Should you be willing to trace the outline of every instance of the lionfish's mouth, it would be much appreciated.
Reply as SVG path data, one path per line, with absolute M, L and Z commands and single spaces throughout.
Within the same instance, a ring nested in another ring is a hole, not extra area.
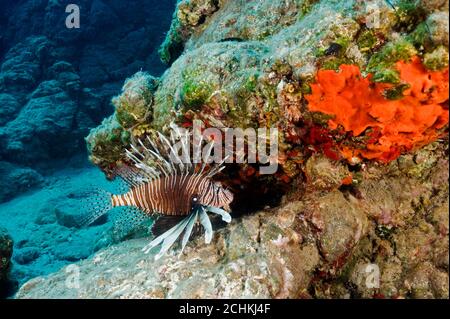
M 233 194 L 222 187 L 221 183 L 213 181 L 213 177 L 223 170 L 227 156 L 221 162 L 208 165 L 212 156 L 214 141 L 207 142 L 203 140 L 203 134 L 197 146 L 201 147 L 206 142 L 205 148 L 202 152 L 203 158 L 199 164 L 190 157 L 191 142 L 190 138 L 191 134 L 188 130 L 182 130 L 175 125 L 171 125 L 172 131 L 168 138 L 158 131 L 156 137 L 152 138 L 148 135 L 131 143 L 130 148 L 125 150 L 127 158 L 130 163 L 119 166 L 116 172 L 129 187 L 128 192 L 121 194 L 107 194 L 107 201 L 101 200 L 101 205 L 95 203 L 93 212 L 88 219 L 89 222 L 103 215 L 113 207 L 126 206 L 131 207 L 139 214 L 151 217 L 156 216 L 171 218 L 177 217 L 171 221 L 178 222 L 178 217 L 185 216 L 183 220 L 151 241 L 143 250 L 146 254 L 161 243 L 161 249 L 155 257 L 157 259 L 167 252 L 181 235 L 182 252 L 190 237 L 196 224 L 201 224 L 205 230 L 205 243 L 211 242 L 213 233 L 211 222 L 208 216 L 208 212 L 222 216 L 223 221 L 230 223 L 231 215 L 225 210 L 233 199 Z M 151 229 L 158 229 L 166 224 L 167 219 L 162 219 L 159 224 L 157 219 Z
M 212 224 L 207 213 L 208 212 L 222 216 L 222 220 L 228 223 L 231 222 L 231 215 L 226 211 L 220 208 L 216 207 L 199 204 L 197 204 L 192 207 L 191 213 L 179 223 L 164 233 L 153 240 L 141 250 L 147 254 L 155 247 L 161 244 L 161 249 L 155 256 L 155 260 L 157 260 L 167 252 L 181 235 L 183 232 L 181 251 L 180 249 L 180 254 L 182 253 L 191 235 L 194 225 L 198 220 L 205 230 L 205 243 L 208 244 L 211 242 L 213 234 Z

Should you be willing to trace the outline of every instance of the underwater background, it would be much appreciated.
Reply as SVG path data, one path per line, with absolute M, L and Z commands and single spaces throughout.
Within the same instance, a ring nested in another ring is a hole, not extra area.
M 7 249 L 3 236 L 10 235 L 14 241 L 11 272 L 7 286 L 3 282 L 3 275 L 0 275 L 0 295 L 4 297 L 14 292 L 19 285 L 34 277 L 51 273 L 68 264 L 87 257 L 109 243 L 103 234 L 110 226 L 105 218 L 96 226 L 85 229 L 77 228 L 77 220 L 83 212 L 83 204 L 80 200 L 80 194 L 91 185 L 102 187 L 106 180 L 102 173 L 88 161 L 87 150 L 84 139 L 92 129 L 113 112 L 111 98 L 119 92 L 125 79 L 142 69 L 159 76 L 167 67 L 160 61 L 157 51 L 168 29 L 175 6 L 175 1 L 119 1 L 100 0 L 77 1 L 81 13 L 81 29 L 67 29 L 65 8 L 71 1 L 12 1 L 1 0 L 0 5 L 0 146 L 0 233 L 2 256 Z
M 448 217 L 448 90 L 449 0 L 143 0 L 0 0 L 0 298 L 449 298 Z M 115 176 L 116 169 L 125 159 L 123 151 L 133 139 L 166 131 L 170 121 L 189 128 L 197 118 L 211 127 L 278 127 L 279 133 L 278 171 L 271 175 L 259 175 L 257 165 L 228 164 L 220 179 L 234 193 L 231 225 L 218 229 L 211 244 L 206 246 L 201 237 L 193 241 L 179 258 L 176 249 L 157 262 L 140 251 L 148 242 L 148 227 L 124 224 L 117 228 L 116 220 L 121 217 L 118 209 L 87 227 L 80 227 L 93 186 L 117 193 L 124 187 Z M 81 13 L 80 28 L 66 28 L 67 4 L 76 3 Z M 67 281 L 75 273 L 78 281 L 75 286 Z

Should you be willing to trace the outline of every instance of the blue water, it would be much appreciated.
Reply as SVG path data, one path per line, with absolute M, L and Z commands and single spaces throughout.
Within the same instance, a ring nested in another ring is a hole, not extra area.
M 32 278 L 53 272 L 66 265 L 88 257 L 96 251 L 121 239 L 112 235 L 112 218 L 102 220 L 87 228 L 81 228 L 75 223 L 83 207 L 83 198 L 93 185 L 109 189 L 119 186 L 106 180 L 102 173 L 88 162 L 84 140 L 90 129 L 97 126 L 103 118 L 112 114 L 111 97 L 118 94 L 124 80 L 141 69 L 158 77 L 167 67 L 160 62 L 157 51 L 169 27 L 176 0 L 82 0 L 78 1 L 52 0 L 0 0 L 0 228 L 4 228 L 14 240 L 12 266 L 8 284 L 0 283 L 0 296 L 12 295 L 17 287 Z M 80 11 L 80 28 L 67 29 L 65 22 L 68 14 L 64 10 L 69 3 L 78 4 Z

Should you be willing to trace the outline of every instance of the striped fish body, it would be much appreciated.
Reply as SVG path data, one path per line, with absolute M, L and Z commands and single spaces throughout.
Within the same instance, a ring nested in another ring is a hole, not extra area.
M 116 173 L 129 187 L 129 191 L 123 194 L 114 194 L 101 190 L 96 192 L 92 202 L 88 204 L 91 212 L 81 221 L 80 225 L 89 225 L 114 207 L 123 206 L 130 206 L 122 211 L 132 214 L 132 222 L 139 221 L 143 218 L 150 216 L 154 217 L 151 233 L 155 234 L 160 229 L 165 231 L 142 249 L 146 254 L 159 245 L 162 248 L 155 256 L 156 260 L 165 254 L 176 241 L 180 239 L 182 252 L 197 225 L 201 225 L 205 231 L 205 243 L 211 243 L 214 229 L 207 213 L 222 217 L 222 221 L 227 223 L 231 222 L 231 215 L 227 212 L 233 199 L 233 194 L 212 178 L 224 168 L 225 157 L 220 163 L 211 163 L 211 152 L 214 145 L 214 141 L 209 142 L 202 152 L 202 163 L 197 163 L 190 159 L 190 132 L 182 130 L 176 126 L 171 126 L 172 132 L 169 138 L 158 132 L 158 136 L 153 138 L 138 139 L 130 144 L 130 149 L 124 149 L 129 162 L 116 167 Z M 196 144 L 199 148 L 203 143 L 201 139 Z M 174 223 L 170 221 L 177 223 L 169 229 L 164 228 Z
M 204 175 L 193 174 L 187 175 L 173 175 L 156 179 L 131 188 L 129 192 L 123 194 L 111 196 L 112 204 L 113 207 L 122 206 L 133 206 L 138 208 L 149 215 L 156 213 L 169 216 L 187 216 L 192 210 L 193 205 L 198 204 L 217 207 L 228 206 L 231 202 L 233 198 L 232 193 L 228 191 Z

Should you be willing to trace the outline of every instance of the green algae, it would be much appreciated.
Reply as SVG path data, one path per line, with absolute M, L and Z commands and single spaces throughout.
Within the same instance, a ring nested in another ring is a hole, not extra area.
M 258 78 L 259 74 L 256 72 L 254 73 L 253 73 L 249 76 L 247 78 L 244 85 L 243 86 L 246 91 L 250 92 L 254 92 L 256 91 L 256 87 L 258 83 Z
M 419 0 L 401 0 L 397 1 L 395 13 L 396 15 L 396 27 L 400 29 L 408 32 L 413 30 L 417 24 L 424 20 L 426 13 L 420 4 Z
M 345 52 L 347 49 L 349 45 L 352 41 L 352 39 L 348 37 L 344 36 L 341 36 L 334 40 L 334 42 L 341 46 L 341 52 Z
M 353 62 L 351 59 L 344 57 L 330 57 L 321 61 L 321 69 L 328 70 L 333 70 L 338 71 L 341 65 L 346 64 L 353 64 Z
M 280 59 L 276 59 L 273 63 L 270 68 L 270 70 L 280 76 L 290 76 L 292 73 L 292 67 L 287 62 Z
M 328 121 L 334 118 L 336 116 L 328 114 L 327 114 L 320 112 L 311 112 L 307 114 L 305 114 L 305 120 L 308 120 L 316 124 L 320 125 L 325 128 L 328 128 Z
M 429 27 L 427 23 L 423 22 L 418 25 L 414 31 L 409 34 L 408 33 L 407 39 L 419 50 L 429 50 L 433 48 L 434 46 L 431 36 Z
M 317 0 L 298 0 L 298 18 L 299 20 L 310 13 L 314 4 L 315 4 L 319 1 Z
M 374 74 L 373 81 L 378 82 L 392 83 L 394 84 L 399 83 L 399 73 L 393 68 L 396 62 L 401 61 L 407 61 L 414 56 L 417 55 L 417 51 L 413 44 L 404 38 L 401 38 L 396 41 L 386 44 L 382 49 L 371 57 L 366 68 L 367 72 Z
M 202 78 L 202 73 L 201 69 L 191 68 L 183 71 L 182 77 L 183 81 L 181 97 L 183 104 L 191 109 L 196 109 L 202 106 L 209 98 L 214 91 L 214 85 Z
M 100 126 L 90 132 L 90 133 L 86 138 L 87 147 L 90 155 L 89 158 L 91 162 L 97 165 L 108 173 L 111 164 L 118 162 L 122 159 L 125 146 L 129 144 L 130 135 L 126 133 L 118 122 L 115 116 L 111 116 L 105 119 Z
M 348 48 L 352 42 L 351 38 L 347 36 L 338 36 L 326 47 L 322 47 L 315 50 L 315 55 L 318 59 L 318 64 L 321 69 L 332 70 L 338 71 L 341 64 L 354 64 L 354 61 L 350 58 L 346 56 L 346 52 Z
M 170 64 L 174 62 L 182 53 L 184 49 L 184 43 L 189 38 L 196 28 L 204 23 L 205 19 L 216 11 L 218 10 L 219 0 L 182 0 L 178 2 L 169 31 L 164 41 L 158 51 L 160 58 L 163 63 Z
M 377 71 L 372 78 L 372 81 L 377 82 L 396 84 L 400 82 L 399 74 L 397 70 L 391 69 L 386 69 L 378 71 Z
M 258 90 L 258 95 L 263 98 L 266 102 L 264 107 L 264 111 L 267 112 L 271 112 L 275 110 L 278 106 L 278 104 L 276 98 L 277 97 L 276 86 L 271 84 L 267 82 L 268 81 L 264 79 L 259 83 Z
M 379 45 L 380 41 L 373 30 L 369 29 L 364 29 L 359 35 L 357 39 L 357 43 L 358 47 L 361 52 L 365 52 L 373 50 L 377 45 Z
M 176 58 L 181 54 L 184 48 L 184 40 L 180 37 L 178 33 L 172 32 L 165 39 L 161 45 L 158 50 L 158 54 L 162 62 L 169 65 L 169 64 L 173 63 Z
M 116 117 L 119 123 L 124 127 L 129 128 L 136 124 L 136 121 L 141 118 L 145 118 L 146 110 L 144 109 L 139 109 L 128 103 L 124 103 L 122 102 L 116 106 Z
M 387 99 L 394 100 L 400 99 L 404 97 L 403 92 L 410 87 L 410 85 L 405 83 L 401 83 L 399 84 L 398 84 L 392 88 L 385 90 L 384 95 Z
M 158 85 L 158 80 L 155 78 L 143 72 L 139 72 L 130 78 L 127 79 L 123 87 L 122 92 L 119 96 L 113 98 L 112 102 L 115 107 L 115 115 L 118 121 L 123 128 L 129 128 L 148 119 L 151 115 L 151 107 L 153 103 L 153 94 Z
M 439 46 L 433 51 L 424 55 L 424 61 L 423 61 L 426 68 L 430 70 L 435 71 L 441 70 L 449 66 L 449 53 L 447 48 L 443 46 Z

